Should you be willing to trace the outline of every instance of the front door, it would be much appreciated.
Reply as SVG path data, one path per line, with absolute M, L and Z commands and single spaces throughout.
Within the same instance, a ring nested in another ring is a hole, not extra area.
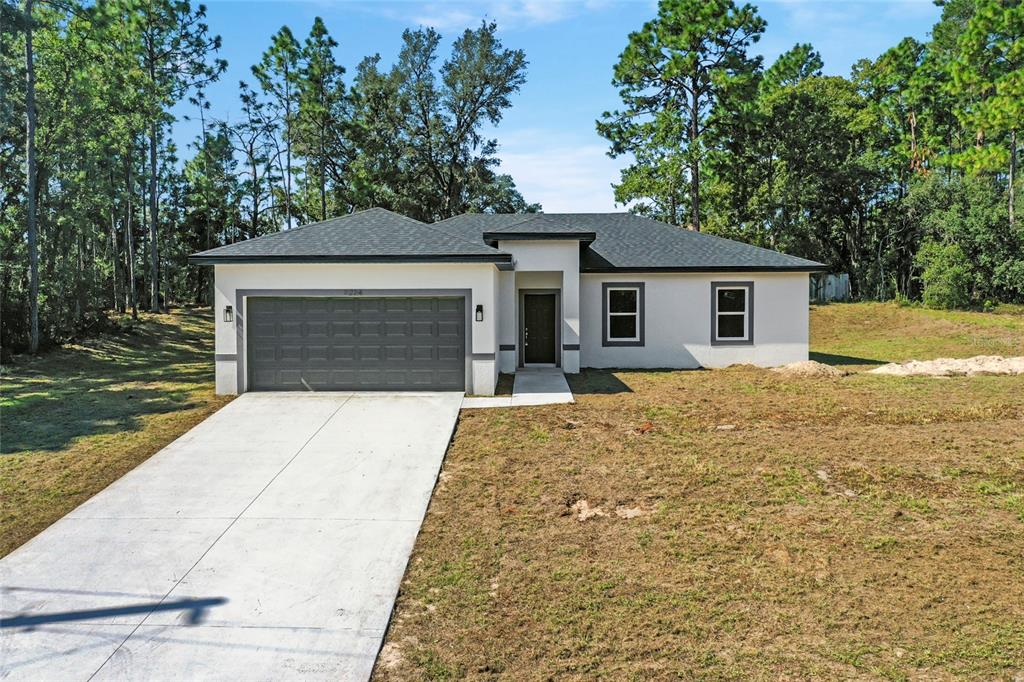
M 523 323 L 524 364 L 556 364 L 556 297 L 554 293 L 542 294 L 523 293 Z

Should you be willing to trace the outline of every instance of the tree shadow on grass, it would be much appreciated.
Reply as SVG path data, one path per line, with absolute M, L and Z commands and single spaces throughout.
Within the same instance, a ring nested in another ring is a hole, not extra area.
M 815 361 L 825 364 L 834 366 L 841 365 L 880 365 L 889 364 L 889 360 L 870 359 L 852 356 L 834 354 L 815 352 L 809 352 L 809 359 Z
M 104 335 L 10 367 L 2 394 L 3 416 L 3 435 L 0 439 L 0 453 L 7 454 L 29 451 L 56 451 L 66 448 L 74 439 L 95 435 L 140 430 L 145 416 L 175 412 L 196 407 L 192 392 L 213 380 L 212 330 L 207 319 L 209 312 L 188 311 L 146 319 L 130 332 Z

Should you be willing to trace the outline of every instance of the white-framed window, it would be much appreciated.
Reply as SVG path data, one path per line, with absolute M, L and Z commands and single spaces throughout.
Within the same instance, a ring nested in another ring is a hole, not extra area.
M 604 315 L 603 328 L 604 337 L 603 344 L 607 346 L 624 345 L 643 345 L 644 330 L 643 325 L 643 313 L 644 305 L 643 298 L 644 288 L 642 283 L 604 283 L 603 288 L 603 311 Z
M 723 345 L 740 345 L 753 343 L 753 282 L 712 282 L 712 344 Z

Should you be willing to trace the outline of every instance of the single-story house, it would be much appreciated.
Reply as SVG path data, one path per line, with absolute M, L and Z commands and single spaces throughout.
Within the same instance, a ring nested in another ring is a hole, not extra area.
M 216 391 L 231 394 L 254 390 L 454 390 L 493 395 L 498 375 L 533 366 L 559 367 L 573 374 L 582 368 L 679 368 L 720 367 L 738 363 L 772 366 L 808 359 L 808 274 L 825 268 L 820 263 L 673 226 L 628 213 L 560 214 L 467 214 L 429 224 L 376 208 L 193 254 L 190 262 L 215 266 Z

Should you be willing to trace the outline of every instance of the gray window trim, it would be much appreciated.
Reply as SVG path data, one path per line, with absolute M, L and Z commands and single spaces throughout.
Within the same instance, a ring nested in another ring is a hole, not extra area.
M 602 282 L 602 347 L 641 347 L 645 345 L 645 282 Z M 609 312 L 608 307 L 609 289 L 638 289 L 638 340 L 616 340 L 608 338 L 608 328 Z
M 473 385 L 472 360 L 495 359 L 495 353 L 477 354 L 472 353 L 473 327 L 473 306 L 472 289 L 235 289 L 234 322 L 236 334 L 236 379 L 237 393 L 242 394 L 248 390 L 248 379 L 246 371 L 247 341 L 245 322 L 247 311 L 245 305 L 247 297 L 287 297 L 291 296 L 304 297 L 318 296 L 329 297 L 379 297 L 383 296 L 412 297 L 463 297 L 465 301 L 466 334 L 465 385 L 467 392 Z
M 754 281 L 711 281 L 711 317 L 710 342 L 712 346 L 747 346 L 754 345 Z M 747 339 L 719 339 L 717 335 L 717 321 L 718 315 L 717 304 L 718 300 L 717 293 L 720 288 L 745 288 L 747 292 L 747 301 L 745 317 L 747 335 Z

